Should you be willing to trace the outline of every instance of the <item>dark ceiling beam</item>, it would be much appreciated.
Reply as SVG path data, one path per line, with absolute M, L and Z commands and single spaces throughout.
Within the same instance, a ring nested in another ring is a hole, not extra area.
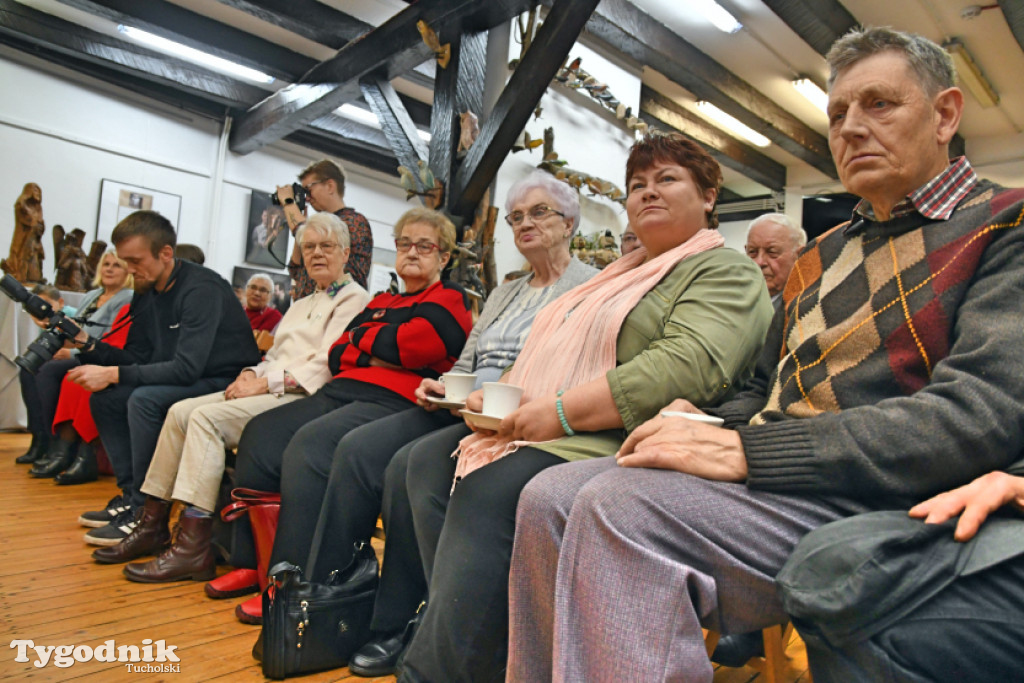
M 321 132 L 313 128 L 306 128 L 286 136 L 284 140 L 310 148 L 320 153 L 332 156 L 341 159 L 346 162 L 355 164 L 391 175 L 397 175 L 396 170 L 398 162 L 388 149 L 371 150 L 363 146 L 351 144 L 345 140 L 332 134 Z
M 640 117 L 651 126 L 659 128 L 669 127 L 683 133 L 697 142 L 724 166 L 734 170 L 774 191 L 781 191 L 786 183 L 786 170 L 784 166 L 730 136 L 654 90 L 643 85 L 640 98 Z
M 623 54 L 658 71 L 688 90 L 700 99 L 709 101 L 769 139 L 781 148 L 832 178 L 837 177 L 827 144 L 827 139 L 664 25 L 626 0 L 603 0 L 587 24 L 586 32 L 613 52 Z M 541 0 L 543 4 L 549 5 L 553 0 Z
M 74 58 L 197 96 L 224 107 L 244 108 L 266 96 L 266 91 L 194 65 L 85 28 L 10 0 L 0 0 L 0 33 Z
M 1024 50 L 1024 5 L 1018 0 L 996 0 L 1015 39 L 1023 52 Z
M 838 0 L 763 0 L 764 4 L 778 16 L 799 36 L 819 54 L 825 55 L 835 40 L 859 24 L 856 19 Z
M 360 86 L 363 96 L 380 123 L 384 134 L 393 153 L 400 163 L 415 172 L 418 161 L 427 162 L 428 150 L 426 143 L 419 137 L 418 130 L 395 91 L 389 82 L 371 76 L 360 80 Z
M 245 12 L 268 23 L 278 26 L 303 37 L 336 50 L 340 49 L 352 41 L 373 30 L 372 25 L 333 9 L 317 0 L 217 0 L 222 4 Z
M 452 209 L 457 199 L 453 191 L 453 183 L 460 162 L 457 152 L 461 130 L 460 117 L 463 112 L 470 111 L 479 117 L 483 116 L 483 95 L 485 88 L 486 56 L 489 35 L 485 32 L 470 33 L 463 32 L 458 24 L 445 26 L 441 39 L 451 44 L 452 57 L 447 69 L 440 70 L 435 83 L 431 127 L 431 141 L 429 155 L 429 164 L 432 172 L 447 190 L 443 199 L 443 206 L 453 217 Z
M 239 153 L 247 153 L 283 137 L 359 96 L 359 79 L 373 72 L 386 81 L 407 71 L 434 55 L 424 43 L 416 27 L 417 21 L 422 20 L 432 26 L 441 27 L 453 21 L 462 21 L 466 30 L 486 30 L 513 16 L 530 4 L 530 0 L 492 0 L 484 4 L 471 0 L 419 0 L 361 39 L 346 45 L 332 58 L 321 63 L 308 72 L 301 82 L 282 89 L 254 107 L 238 121 L 232 131 L 230 145 L 232 150 Z
M 278 79 L 294 81 L 316 64 L 315 60 L 223 23 L 162 0 L 59 0 L 64 4 L 117 23 L 133 26 L 168 39 L 263 72 Z
M 556 0 L 524 56 L 482 125 L 480 135 L 465 157 L 450 191 L 452 198 L 451 211 L 455 216 L 469 217 L 477 206 L 547 88 L 562 65 L 599 0 Z

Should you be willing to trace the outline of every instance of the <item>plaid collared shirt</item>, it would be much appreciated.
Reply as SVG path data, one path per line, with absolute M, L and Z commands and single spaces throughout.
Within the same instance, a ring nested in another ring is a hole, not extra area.
M 956 206 L 971 190 L 978 182 L 978 177 L 966 157 L 962 156 L 953 160 L 949 166 L 933 179 L 910 194 L 903 200 L 893 207 L 889 220 L 917 212 L 932 220 L 948 220 Z M 865 200 L 861 200 L 854 209 L 855 214 L 869 220 L 876 220 L 871 204 Z M 863 222 L 854 220 L 846 229 L 855 229 Z

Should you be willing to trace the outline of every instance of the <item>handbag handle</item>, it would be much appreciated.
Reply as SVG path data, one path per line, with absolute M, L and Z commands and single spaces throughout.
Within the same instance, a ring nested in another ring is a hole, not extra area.
M 246 488 L 234 488 L 231 493 L 233 502 L 223 508 L 220 514 L 223 521 L 231 522 L 237 519 L 247 512 L 249 507 L 257 505 L 280 505 L 280 493 L 270 492 Z

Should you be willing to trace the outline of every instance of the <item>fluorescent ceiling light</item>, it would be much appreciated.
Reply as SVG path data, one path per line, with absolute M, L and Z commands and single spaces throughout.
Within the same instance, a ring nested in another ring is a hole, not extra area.
M 981 71 L 963 43 L 958 39 L 952 39 L 943 44 L 953 61 L 960 81 L 974 97 L 983 108 L 989 108 L 999 103 L 999 95 L 991 84 Z
M 791 81 L 796 90 L 819 109 L 823 112 L 827 113 L 828 96 L 818 85 L 808 78 L 802 78 Z
M 336 114 L 348 119 L 374 128 L 378 130 L 382 129 L 380 123 L 375 114 L 370 111 L 349 103 L 347 103 L 334 110 Z M 417 129 L 418 136 L 426 142 L 430 142 L 431 138 L 431 134 L 427 131 Z
M 727 129 L 759 147 L 767 147 L 772 143 L 768 138 L 760 134 L 709 102 L 703 101 L 697 101 L 697 107 L 698 111 Z
M 705 19 L 711 23 L 717 28 L 722 31 L 730 34 L 735 33 L 741 29 L 742 25 L 737 19 L 714 0 L 688 0 L 687 4 L 694 10 L 703 15 Z
M 134 41 L 141 43 L 165 53 L 180 57 L 188 61 L 219 71 L 255 82 L 269 84 L 274 82 L 274 77 L 259 71 L 201 51 L 196 49 L 167 39 L 131 26 L 118 25 L 118 31 Z

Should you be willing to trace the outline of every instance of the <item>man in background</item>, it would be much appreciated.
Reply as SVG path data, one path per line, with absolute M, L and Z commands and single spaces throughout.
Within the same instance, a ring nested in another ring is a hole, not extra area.
M 780 213 L 768 213 L 755 218 L 748 227 L 745 252 L 760 268 L 774 302 L 781 293 L 797 258 L 798 251 L 807 243 L 806 233 L 787 216 Z

